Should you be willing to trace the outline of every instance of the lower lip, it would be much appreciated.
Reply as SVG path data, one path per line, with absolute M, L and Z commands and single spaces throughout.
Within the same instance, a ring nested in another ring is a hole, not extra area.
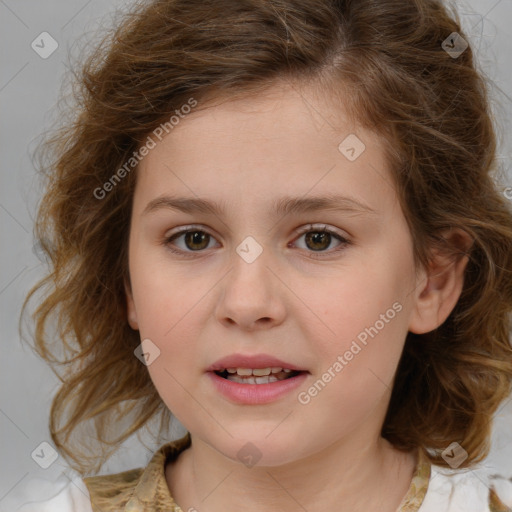
M 239 404 L 263 404 L 275 401 L 294 390 L 303 383 L 309 373 L 303 372 L 295 376 L 276 382 L 264 384 L 244 384 L 231 381 L 221 377 L 214 372 L 207 372 L 217 390 L 228 399 Z

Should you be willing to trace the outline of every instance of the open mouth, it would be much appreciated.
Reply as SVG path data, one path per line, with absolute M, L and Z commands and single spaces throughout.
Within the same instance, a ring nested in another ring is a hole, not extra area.
M 294 377 L 305 372 L 278 367 L 269 367 L 265 368 L 257 368 L 253 369 L 247 368 L 227 368 L 223 370 L 216 370 L 214 373 L 221 377 L 230 381 L 245 384 L 267 384 L 284 380 Z

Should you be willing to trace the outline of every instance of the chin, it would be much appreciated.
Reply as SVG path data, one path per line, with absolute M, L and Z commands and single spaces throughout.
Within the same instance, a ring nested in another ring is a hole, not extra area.
M 302 445 L 300 439 L 305 440 L 306 434 L 297 439 L 293 436 L 288 435 L 284 430 L 279 435 L 275 432 L 269 434 L 273 429 L 263 428 L 258 429 L 253 427 L 251 430 L 238 433 L 231 432 L 234 436 L 223 435 L 221 439 L 213 439 L 210 437 L 203 438 L 212 448 L 221 453 L 226 457 L 249 468 L 256 466 L 259 467 L 272 467 L 281 466 L 296 461 L 300 454 L 297 447 Z M 276 427 L 275 421 L 272 428 Z

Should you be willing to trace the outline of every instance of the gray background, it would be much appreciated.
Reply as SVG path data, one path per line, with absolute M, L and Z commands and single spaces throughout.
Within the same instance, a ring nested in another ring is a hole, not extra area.
M 23 299 L 30 287 L 42 276 L 43 268 L 33 248 L 32 229 L 34 216 L 41 191 L 35 175 L 31 154 L 40 136 L 55 118 L 55 106 L 69 59 L 84 43 L 98 40 L 98 28 L 109 25 L 113 11 L 127 5 L 128 1 L 72 0 L 0 0 L 0 113 L 0 231 L 1 241 L 0 298 L 1 317 L 0 426 L 1 438 L 0 511 L 10 510 L 27 481 L 36 477 L 53 479 L 64 470 L 64 462 L 61 456 L 47 469 L 39 468 L 30 455 L 44 441 L 51 443 L 48 427 L 49 406 L 59 381 L 50 370 L 19 338 L 17 322 Z M 468 0 L 457 3 L 464 27 L 475 50 L 480 67 L 494 82 L 492 97 L 500 137 L 499 156 L 503 171 L 497 176 L 497 185 L 505 192 L 512 184 L 511 162 L 512 148 L 511 114 L 512 110 L 512 70 L 510 57 L 512 53 L 512 0 Z M 504 475 L 512 477 L 512 400 L 507 400 L 497 414 L 490 457 L 484 463 Z M 144 436 L 146 447 L 134 435 L 103 468 L 102 472 L 116 472 L 146 464 L 151 452 L 160 442 Z M 58 48 L 50 57 L 43 59 L 31 48 L 31 43 L 45 30 L 58 42 Z M 170 436 L 180 436 L 183 431 L 176 430 Z

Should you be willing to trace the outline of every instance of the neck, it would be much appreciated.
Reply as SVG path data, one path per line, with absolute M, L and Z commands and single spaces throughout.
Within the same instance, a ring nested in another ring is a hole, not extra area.
M 167 483 L 175 500 L 183 510 L 205 510 L 212 512 L 244 510 L 248 512 L 259 511 L 263 508 L 267 511 L 293 510 L 351 512 L 378 510 L 382 512 L 395 512 L 410 485 L 416 462 L 414 454 L 398 452 L 385 440 L 377 436 L 369 444 L 368 439 L 362 432 L 348 441 L 341 440 L 313 454 L 283 465 L 262 467 L 254 466 L 250 468 L 223 455 L 201 440 L 192 437 L 192 446 L 182 453 L 175 463 L 166 468 Z

